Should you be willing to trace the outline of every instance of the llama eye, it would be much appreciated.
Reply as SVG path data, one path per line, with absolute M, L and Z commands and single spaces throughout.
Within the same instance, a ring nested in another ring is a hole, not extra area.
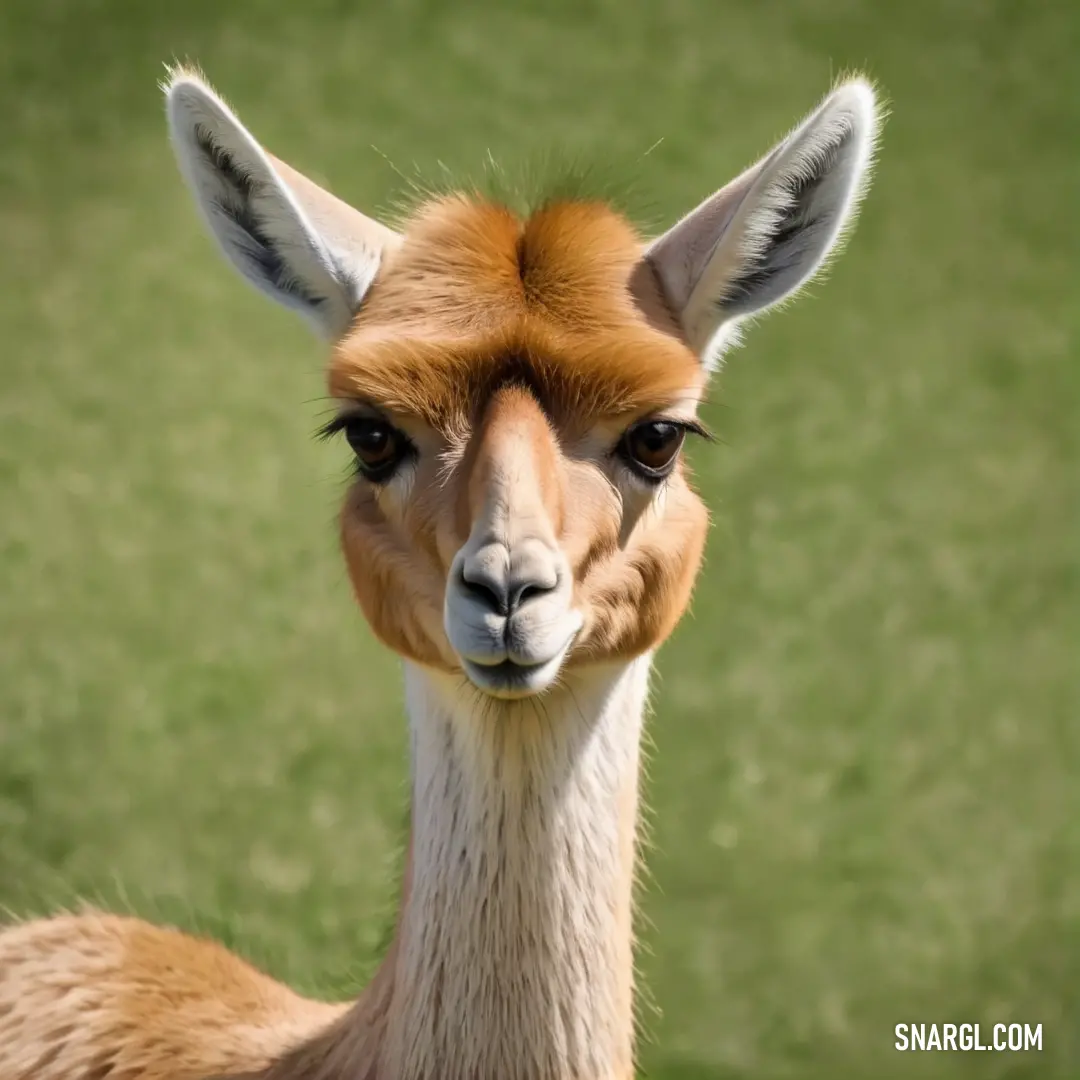
M 659 420 L 640 423 L 629 429 L 620 444 L 620 452 L 625 461 L 644 479 L 657 481 L 667 476 L 673 469 L 685 437 L 685 429 L 677 423 Z
M 347 418 L 342 425 L 347 440 L 356 457 L 359 469 L 366 478 L 374 482 L 384 482 L 388 480 L 402 460 L 409 454 L 412 448 L 408 440 L 403 434 L 386 422 L 377 418 L 360 416 Z

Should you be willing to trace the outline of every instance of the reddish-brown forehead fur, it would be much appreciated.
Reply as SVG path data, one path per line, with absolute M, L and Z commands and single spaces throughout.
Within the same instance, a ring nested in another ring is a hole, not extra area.
M 555 420 L 575 426 L 661 407 L 698 389 L 702 382 L 701 364 L 683 341 L 648 265 L 641 260 L 642 241 L 625 219 L 602 203 L 564 202 L 548 205 L 523 219 L 502 206 L 456 194 L 426 203 L 405 229 L 403 243 L 387 259 L 351 331 L 336 349 L 330 371 L 330 393 L 341 398 L 363 398 L 413 415 L 438 428 L 467 422 L 495 387 L 508 381 L 527 383 Z

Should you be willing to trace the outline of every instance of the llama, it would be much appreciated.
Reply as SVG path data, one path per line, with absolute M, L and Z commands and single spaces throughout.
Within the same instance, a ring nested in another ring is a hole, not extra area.
M 355 597 L 378 638 L 402 659 L 411 755 L 411 833 L 395 937 L 372 983 L 354 1003 L 307 1001 L 212 942 L 130 918 L 90 912 L 17 923 L 0 933 L 0 1080 L 255 1080 L 627 1080 L 633 1075 L 635 1034 L 632 914 L 641 733 L 653 657 L 687 607 L 707 532 L 707 514 L 680 459 L 685 438 L 706 433 L 695 414 L 707 381 L 742 323 L 797 292 L 838 248 L 867 184 L 880 119 L 872 87 L 860 77 L 842 83 L 772 151 L 654 240 L 644 240 L 611 206 L 584 198 L 551 200 L 524 216 L 471 193 L 431 197 L 396 232 L 346 205 L 264 150 L 198 74 L 180 69 L 165 85 L 171 138 L 184 179 L 222 252 L 257 289 L 303 316 L 330 346 L 329 387 L 338 409 L 326 432 L 345 438 L 357 463 L 340 516 L 341 541 Z

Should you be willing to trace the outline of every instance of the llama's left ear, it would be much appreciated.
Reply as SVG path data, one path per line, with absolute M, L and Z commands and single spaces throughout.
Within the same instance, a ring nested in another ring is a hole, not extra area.
M 709 367 L 717 362 L 731 326 L 740 319 L 765 309 L 793 294 L 818 273 L 853 223 L 869 178 L 880 118 L 873 88 L 862 78 L 839 85 L 809 117 L 760 161 L 708 199 L 649 246 L 644 257 L 655 272 L 669 304 L 678 315 L 689 342 Z
M 346 333 L 385 256 L 399 241 L 398 234 L 346 204 L 264 150 L 223 101 L 196 73 L 179 69 L 164 84 L 170 133 L 180 170 L 206 222 L 224 254 L 248 281 L 276 302 L 301 314 L 321 336 L 334 342 Z

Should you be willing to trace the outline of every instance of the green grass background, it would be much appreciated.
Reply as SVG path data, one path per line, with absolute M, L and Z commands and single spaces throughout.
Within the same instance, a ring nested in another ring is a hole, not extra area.
M 393 893 L 405 798 L 405 744 L 397 664 L 375 644 L 350 599 L 332 525 L 347 466 L 342 449 L 310 438 L 325 410 L 319 345 L 235 277 L 204 234 L 173 166 L 156 82 L 169 58 L 195 58 L 265 144 L 366 209 L 391 206 L 405 173 L 479 172 L 488 153 L 511 166 L 547 150 L 625 163 L 656 224 L 672 220 L 760 154 L 848 67 L 867 69 L 893 101 L 877 179 L 851 246 L 826 285 L 756 329 L 716 383 L 706 417 L 723 441 L 690 451 L 716 523 L 692 614 L 662 653 L 648 792 L 654 819 L 641 968 L 655 1004 L 642 1069 L 666 1080 L 766 1080 L 784 1077 L 1080 1077 L 1080 730 L 1078 726 L 1077 479 L 1080 192 L 1080 8 L 1062 1 L 908 0 L 441 2 L 6 0 L 0 7 L 0 903 L 21 914 L 85 898 L 212 933 L 304 990 L 354 992 L 371 969 Z M 899 1021 L 1043 1023 L 1042 1054 L 898 1054 L 892 1044 Z

